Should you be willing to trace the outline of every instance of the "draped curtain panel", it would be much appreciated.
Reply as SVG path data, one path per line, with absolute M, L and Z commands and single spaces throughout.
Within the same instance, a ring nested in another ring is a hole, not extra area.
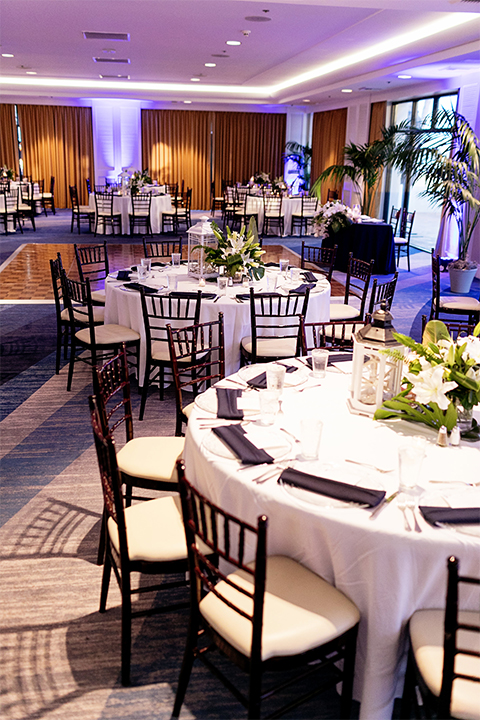
M 16 177 L 19 173 L 18 154 L 16 135 L 16 128 L 14 110 L 14 104 L 0 104 L 0 167 L 4 165 L 9 169 L 13 169 Z
M 88 204 L 85 179 L 94 177 L 93 133 L 91 108 L 55 106 L 17 105 L 23 143 L 24 173 L 34 180 L 45 179 L 45 191 L 49 190 L 51 176 L 55 177 L 55 203 L 57 207 L 64 208 L 70 205 L 68 185 L 77 185 L 81 204 Z
M 343 108 L 319 113 L 314 113 L 312 135 L 312 168 L 311 176 L 314 181 L 321 172 L 331 165 L 344 163 L 343 151 L 346 139 L 347 108 Z M 334 185 L 332 181 L 323 182 L 321 193 L 321 202 L 326 203 L 329 189 L 337 191 L 341 198 L 342 183 Z
M 210 204 L 211 146 L 211 129 L 213 113 L 204 111 L 156 110 L 142 110 L 142 168 L 148 168 L 153 179 L 157 179 L 161 183 L 178 183 L 180 188 L 183 179 L 186 188 L 192 188 L 192 208 L 198 209 L 209 208 Z
M 386 119 L 387 105 L 386 101 L 371 103 L 369 134 L 369 143 L 382 139 L 382 130 L 385 126 Z M 376 192 L 375 201 L 371 211 L 373 217 L 378 217 L 381 210 L 381 194 L 379 191 L 382 185 L 383 170 L 375 187 Z
M 269 174 L 272 179 L 279 176 L 283 177 L 284 165 L 283 155 L 286 141 L 286 114 L 247 113 L 237 112 L 216 112 L 214 120 L 214 175 L 216 195 L 221 195 L 222 180 L 244 183 L 256 172 L 264 172 Z

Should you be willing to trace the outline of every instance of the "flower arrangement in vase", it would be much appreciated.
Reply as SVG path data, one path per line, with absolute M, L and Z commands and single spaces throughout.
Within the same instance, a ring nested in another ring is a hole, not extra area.
M 329 201 L 320 207 L 318 212 L 313 221 L 314 235 L 322 239 L 327 237 L 332 232 L 334 233 L 360 220 L 360 212 L 359 208 L 352 209 L 339 201 Z
M 141 171 L 135 171 L 132 176 L 130 180 L 130 191 L 132 195 L 136 195 L 140 190 L 140 189 L 146 185 L 152 185 L 152 180 L 147 169 Z
M 456 340 L 451 337 L 445 324 L 438 320 L 433 320 L 426 324 L 422 343 L 418 343 L 408 336 L 394 333 L 397 340 L 411 350 L 405 360 L 409 371 L 404 373 L 403 390 L 393 398 L 384 402 L 374 415 L 374 419 L 401 418 L 411 421 L 420 422 L 437 429 L 444 425 L 450 432 L 457 424 L 463 437 L 476 440 L 480 438 L 480 427 L 472 416 L 472 409 L 480 403 L 480 322 L 475 328 L 472 336 L 458 336 Z
M 4 178 L 8 180 L 14 180 L 15 178 L 15 174 L 13 169 L 9 168 L 5 165 L 3 165 L 0 169 L 0 177 Z
M 218 241 L 217 247 L 205 247 L 205 261 L 213 267 L 224 268 L 225 275 L 234 278 L 247 273 L 251 277 L 257 280 L 261 279 L 265 272 L 265 266 L 261 258 L 265 251 L 260 248 L 255 220 L 251 218 L 248 230 L 243 225 L 239 232 L 233 231 L 227 226 L 225 235 L 215 223 L 211 223 L 212 230 Z

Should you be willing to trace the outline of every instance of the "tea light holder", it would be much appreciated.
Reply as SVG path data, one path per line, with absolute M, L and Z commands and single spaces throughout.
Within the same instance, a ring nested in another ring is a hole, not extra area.
M 188 245 L 188 275 L 195 278 L 205 278 L 216 277 L 218 274 L 212 266 L 205 261 L 205 247 L 216 247 L 218 243 L 217 239 L 214 234 L 208 216 L 202 216 L 199 223 L 192 227 L 187 231 Z

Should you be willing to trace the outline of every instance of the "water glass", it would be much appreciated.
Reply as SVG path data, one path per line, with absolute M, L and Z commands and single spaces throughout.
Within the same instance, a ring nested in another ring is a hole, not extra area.
M 168 273 L 167 275 L 168 289 L 171 291 L 176 291 L 178 287 L 178 275 L 174 273 Z
M 226 295 L 227 281 L 227 276 L 223 275 L 219 275 L 217 279 L 217 284 L 218 294 L 221 295 Z
M 142 258 L 141 261 L 141 266 L 145 267 L 147 272 L 147 276 L 149 276 L 151 272 L 151 265 L 152 261 L 151 258 Z
M 325 378 L 326 374 L 326 370 L 328 362 L 329 351 L 325 349 L 314 348 L 311 353 L 312 361 L 312 370 L 314 378 Z
M 426 440 L 422 437 L 411 437 L 402 441 L 398 448 L 399 472 L 399 491 L 411 494 L 417 483 L 426 451 Z
M 138 266 L 137 267 L 138 277 L 139 281 L 147 279 L 148 275 L 148 273 L 147 266 L 146 266 L 142 264 Z
M 300 423 L 300 431 L 301 453 L 304 459 L 309 460 L 313 460 L 318 458 L 323 425 L 322 421 L 316 418 L 310 418 L 303 418 Z
M 279 411 L 279 407 L 278 392 L 273 390 L 264 389 L 259 391 L 260 419 L 260 424 L 266 426 L 271 425 L 274 423 L 276 416 Z
M 289 264 L 288 259 L 280 259 L 279 261 L 279 265 L 280 273 L 281 273 L 286 277 L 287 271 L 288 273 L 288 268 Z
M 274 275 L 267 275 L 267 290 L 270 292 L 274 292 L 276 291 L 277 285 L 278 275 L 276 274 Z
M 283 390 L 285 379 L 286 369 L 285 365 L 273 364 L 268 366 L 267 365 L 266 373 L 267 385 L 267 389 L 277 392 L 277 397 L 281 396 Z
M 172 267 L 179 267 L 180 265 L 181 257 L 180 253 L 172 253 L 171 258 L 172 258 L 172 262 L 171 260 Z

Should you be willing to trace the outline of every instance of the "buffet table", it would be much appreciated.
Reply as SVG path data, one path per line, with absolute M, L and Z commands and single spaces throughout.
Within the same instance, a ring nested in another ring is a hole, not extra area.
M 236 300 L 236 294 L 247 295 L 250 289 L 236 285 L 226 289 L 228 293 L 217 298 L 203 299 L 201 306 L 200 322 L 207 322 L 217 319 L 219 311 L 224 314 L 225 366 L 227 375 L 234 372 L 240 367 L 240 342 L 243 336 L 250 335 L 250 304 L 248 300 Z M 115 272 L 108 277 L 105 287 L 106 293 L 105 322 L 125 325 L 139 332 L 141 336 L 140 376 L 143 379 L 145 358 L 145 334 L 139 292 L 125 287 L 125 283 L 117 281 Z M 169 266 L 159 269 L 153 268 L 151 275 L 144 283 L 149 287 L 157 287 L 160 293 L 167 293 L 167 274 L 172 273 L 177 274 L 178 284 L 177 291 L 199 291 L 199 281 L 188 276 L 186 265 L 173 269 Z M 321 274 L 317 274 L 317 285 L 310 293 L 306 321 L 329 321 L 330 285 Z M 298 278 L 293 281 L 280 277 L 278 268 L 269 268 L 261 281 L 253 283 L 254 291 L 259 292 L 273 289 L 273 282 L 279 278 L 279 284 L 285 293 L 302 283 Z M 203 292 L 217 295 L 216 283 L 206 283 Z
M 153 235 L 161 233 L 162 219 L 162 213 L 168 211 L 172 210 L 171 196 L 167 195 L 153 195 L 151 206 L 151 226 Z M 121 220 L 122 234 L 126 235 L 130 234 L 129 214 L 131 211 L 131 196 L 114 195 L 113 210 L 121 213 Z M 95 200 L 95 193 L 89 194 L 89 208 L 96 211 Z M 112 229 L 106 228 L 110 231 Z
M 323 239 L 322 246 L 329 247 L 338 246 L 334 269 L 347 273 L 349 253 L 353 251 L 353 257 L 370 262 L 373 258 L 375 262 L 373 269 L 374 275 L 393 274 L 396 268 L 395 261 L 395 254 L 394 235 L 392 225 L 385 223 L 373 223 L 364 222 L 353 224 Z
M 184 454 L 187 476 L 211 501 L 254 525 L 259 514 L 268 515 L 268 555 L 288 554 L 350 597 L 360 609 L 361 618 L 357 649 L 354 696 L 361 704 L 360 718 L 370 720 L 391 718 L 394 699 L 402 694 L 406 641 L 406 624 L 415 610 L 445 606 L 446 558 L 454 553 L 460 560 L 461 574 L 478 575 L 480 552 L 480 526 L 432 527 L 418 512 L 407 510 L 410 530 L 395 498 L 372 516 L 372 510 L 276 482 L 285 464 L 310 473 L 366 487 L 384 489 L 387 495 L 398 489 L 397 458 L 398 444 L 407 435 L 424 435 L 428 441 L 418 492 L 420 504 L 441 505 L 480 506 L 479 470 L 480 456 L 478 445 L 462 443 L 460 447 L 439 448 L 435 443 L 436 433 L 423 426 L 404 422 L 382 423 L 349 412 L 346 405 L 350 379 L 347 362 L 329 367 L 325 380 L 313 379 L 300 360 L 294 360 L 303 376 L 283 391 L 282 411 L 271 428 L 260 428 L 255 411 L 258 392 L 243 392 L 248 399 L 244 428 L 253 442 L 271 452 L 274 447 L 279 464 L 268 476 L 268 466 L 243 466 L 209 429 L 214 424 L 229 424 L 227 420 L 204 420 L 215 417 L 216 397 L 213 388 L 197 398 L 197 406 L 189 420 Z M 298 444 L 281 427 L 298 438 L 301 419 L 319 418 L 324 422 L 318 461 L 302 461 Z M 243 369 L 232 379 L 221 380 L 221 386 L 237 388 L 255 368 Z M 465 609 L 476 609 L 473 593 L 466 593 L 460 602 Z

